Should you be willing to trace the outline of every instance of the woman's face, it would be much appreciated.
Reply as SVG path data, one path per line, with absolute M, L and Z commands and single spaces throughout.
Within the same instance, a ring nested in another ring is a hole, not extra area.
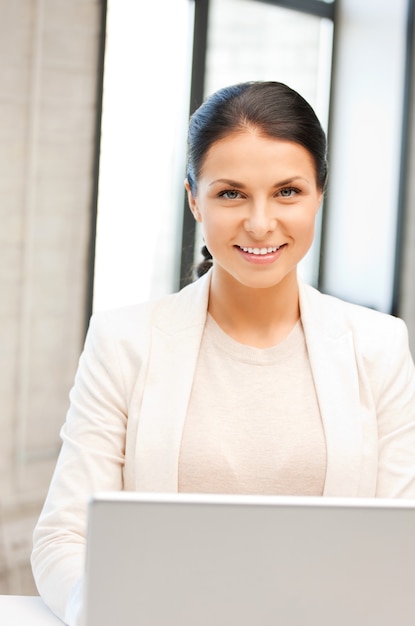
M 299 144 L 262 136 L 257 132 L 248 130 L 232 134 L 213 144 L 207 153 L 197 184 L 197 191 L 194 197 L 186 183 L 190 207 L 195 218 L 202 226 L 205 242 L 214 260 L 214 272 L 236 281 L 248 287 L 264 288 L 276 285 L 289 275 L 295 274 L 297 265 L 309 249 L 313 239 L 315 218 L 322 200 L 322 191 L 317 187 L 314 161 L 309 152 Z

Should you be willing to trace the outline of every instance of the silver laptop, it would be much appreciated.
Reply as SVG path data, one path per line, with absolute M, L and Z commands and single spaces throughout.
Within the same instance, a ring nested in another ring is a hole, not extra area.
M 243 496 L 155 495 L 134 493 L 99 494 L 90 502 L 86 572 L 86 626 L 415 626 L 415 501 Z

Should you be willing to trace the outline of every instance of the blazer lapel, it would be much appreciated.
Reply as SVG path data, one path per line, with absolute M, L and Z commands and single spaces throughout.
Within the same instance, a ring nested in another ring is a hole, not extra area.
M 151 329 L 151 349 L 139 420 L 136 447 L 136 489 L 141 491 L 178 492 L 178 470 L 181 439 L 207 312 L 210 277 L 207 275 L 177 294 L 170 297 L 166 307 L 162 302 Z
M 375 478 L 376 472 L 370 471 L 369 465 L 374 461 L 368 451 L 367 441 L 374 423 L 371 397 L 358 363 L 359 357 L 356 353 L 352 331 L 344 321 L 344 304 L 335 299 L 326 297 L 309 286 L 300 285 L 300 302 L 302 322 L 325 433 L 327 453 L 327 469 L 324 496 L 351 496 L 370 495 L 375 492 Z

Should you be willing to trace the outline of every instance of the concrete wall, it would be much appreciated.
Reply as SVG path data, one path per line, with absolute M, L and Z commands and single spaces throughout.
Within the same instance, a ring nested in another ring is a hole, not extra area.
M 0 593 L 31 593 L 34 588 L 28 564 L 32 529 L 44 498 L 59 447 L 59 430 L 67 409 L 68 397 L 83 340 L 86 310 L 87 268 L 89 250 L 97 103 L 97 70 L 102 4 L 97 0 L 0 0 L 0 371 Z
M 401 281 L 400 307 L 399 314 L 404 319 L 408 326 L 411 348 L 413 357 L 415 358 L 415 241 L 415 82 L 413 81 L 411 92 L 411 103 L 409 117 L 408 140 L 408 152 L 407 173 L 406 192 L 405 215 L 403 230 L 402 270 Z M 412 64 L 415 69 L 415 46 L 414 46 Z M 415 33 L 415 23 L 413 29 L 412 41 L 414 41 Z

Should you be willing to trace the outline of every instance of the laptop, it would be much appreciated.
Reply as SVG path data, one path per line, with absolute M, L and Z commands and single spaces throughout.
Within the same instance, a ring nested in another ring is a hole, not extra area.
M 86 569 L 85 606 L 86 626 L 415 626 L 415 501 L 337 498 L 143 494 L 122 492 L 98 494 L 90 501 Z

